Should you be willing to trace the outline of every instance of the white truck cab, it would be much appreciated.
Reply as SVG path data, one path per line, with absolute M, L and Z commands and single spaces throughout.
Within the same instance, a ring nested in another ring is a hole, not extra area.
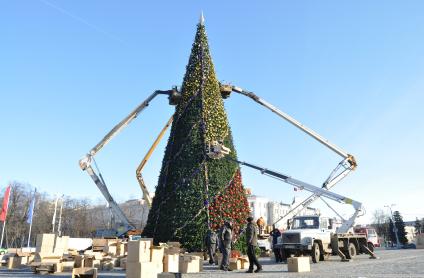
M 335 232 L 335 228 L 333 225 L 333 219 L 325 217 L 322 217 L 315 215 L 309 216 L 300 216 L 293 218 L 291 226 L 289 230 L 283 232 L 282 237 L 282 245 L 287 257 L 287 255 L 293 254 L 298 255 L 305 253 L 311 254 L 314 262 L 320 260 L 320 255 L 322 261 L 325 254 L 331 254 L 331 235 Z M 316 252 L 321 251 L 323 252 Z
M 371 253 L 365 249 L 366 245 L 366 238 L 363 234 L 343 233 L 338 233 L 337 229 L 340 224 L 333 218 L 324 217 L 316 215 L 298 216 L 293 218 L 290 228 L 282 233 L 282 240 L 281 247 L 283 255 L 286 258 L 292 255 L 298 256 L 303 255 L 310 255 L 314 263 L 328 259 L 330 255 L 338 255 L 345 259 L 351 259 L 358 254 L 365 253 Z

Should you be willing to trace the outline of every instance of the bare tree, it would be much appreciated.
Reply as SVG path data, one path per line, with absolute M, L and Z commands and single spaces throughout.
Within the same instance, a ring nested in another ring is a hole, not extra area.
M 389 222 L 390 216 L 385 212 L 381 209 L 378 209 L 372 212 L 372 225 L 376 230 L 379 235 L 385 238 L 389 238 Z
M 6 223 L 5 243 L 6 247 L 21 247 L 27 245 L 29 229 L 29 224 L 27 223 L 28 211 L 32 198 L 35 198 L 35 205 L 32 222 L 31 242 L 30 246 L 35 246 L 36 234 L 52 232 L 52 221 L 54 210 L 55 199 L 44 192 L 35 192 L 35 188 L 31 185 L 14 181 L 10 183 L 11 187 L 11 193 L 9 201 L 9 207 Z M 104 205 L 104 201 L 97 201 L 95 205 L 90 199 L 77 199 L 66 196 L 62 198 L 63 206 L 61 221 L 61 234 L 73 237 L 92 237 L 96 229 L 106 229 L 111 228 L 111 216 L 109 208 Z M 130 200 L 121 205 L 122 209 L 133 224 L 139 229 L 145 221 L 146 213 L 146 208 L 141 200 Z M 2 202 L 2 195 L 0 201 Z

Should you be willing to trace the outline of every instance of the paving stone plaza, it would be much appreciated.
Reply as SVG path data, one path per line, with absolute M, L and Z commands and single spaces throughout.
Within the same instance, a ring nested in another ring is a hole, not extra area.
M 412 250 L 378 250 L 377 255 L 381 258 L 378 260 L 371 260 L 366 256 L 362 255 L 357 257 L 354 261 L 348 262 L 340 262 L 337 257 L 332 257 L 331 260 L 317 264 L 311 264 L 311 272 L 307 273 L 291 273 L 287 272 L 287 265 L 283 264 L 275 264 L 268 258 L 261 258 L 264 267 L 264 271 L 260 273 L 247 274 L 242 271 L 224 272 L 219 270 L 214 266 L 210 266 L 206 264 L 202 273 L 190 274 L 186 274 L 180 277 L 199 277 L 204 278 L 209 277 L 218 278 L 223 277 L 227 278 L 234 277 L 326 277 L 353 277 L 360 278 L 393 277 L 424 277 L 424 249 Z M 1 267 L 0 272 L 0 277 L 33 278 L 42 276 L 33 274 L 29 268 L 10 270 Z M 115 270 L 110 272 L 100 272 L 98 278 L 104 278 L 125 277 L 125 270 Z M 66 278 L 71 277 L 71 273 L 59 273 L 54 275 L 46 275 L 41 277 L 50 278 Z

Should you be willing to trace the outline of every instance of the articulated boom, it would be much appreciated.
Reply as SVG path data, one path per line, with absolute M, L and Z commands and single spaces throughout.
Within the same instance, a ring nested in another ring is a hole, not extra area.
M 131 123 L 149 104 L 157 95 L 168 95 L 169 104 L 175 105 L 179 102 L 181 95 L 174 87 L 172 90 L 162 91 L 158 90 L 153 93 L 110 131 L 109 131 L 99 143 L 90 150 L 88 154 L 83 157 L 79 162 L 80 168 L 88 173 L 107 201 L 117 222 L 121 224 L 125 230 L 124 232 L 135 229 L 111 195 L 99 170 L 97 169 L 99 173 L 97 174 L 92 167 L 92 162 L 95 162 L 94 157 L 105 145 L 109 143 L 111 139 L 115 136 Z M 140 174 L 137 178 L 143 191 L 144 198 L 148 204 L 151 204 L 151 200 L 147 190 Z M 137 169 L 137 174 L 142 170 L 142 166 Z M 172 122 L 172 117 L 168 123 Z
M 338 233 L 347 233 L 353 226 L 357 217 L 363 212 L 362 204 L 359 202 L 351 199 L 347 197 L 341 195 L 313 185 L 307 183 L 290 177 L 286 175 L 258 166 L 252 164 L 231 159 L 232 160 L 238 163 L 260 171 L 263 174 L 282 181 L 303 190 L 303 189 L 313 193 L 313 196 L 316 196 L 315 199 L 322 197 L 341 203 L 348 204 L 352 205 L 355 210 L 354 214 L 347 220 L 343 220 L 342 226 L 338 229 Z
M 224 99 L 228 98 L 232 92 L 235 92 L 248 97 L 259 104 L 270 110 L 294 126 L 307 134 L 322 144 L 342 157 L 343 159 L 334 169 L 323 183 L 322 188 L 326 190 L 330 189 L 342 179 L 348 175 L 352 171 L 356 169 L 357 163 L 355 157 L 329 141 L 311 129 L 301 123 L 289 115 L 283 112 L 273 105 L 251 92 L 245 90 L 239 87 L 226 84 L 221 84 L 221 94 Z M 314 193 L 308 197 L 282 217 L 276 223 L 284 219 L 292 218 L 321 196 Z

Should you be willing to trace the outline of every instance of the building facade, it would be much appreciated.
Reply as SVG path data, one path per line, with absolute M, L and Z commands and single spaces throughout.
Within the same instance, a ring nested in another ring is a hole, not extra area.
M 265 220 L 267 225 L 271 225 L 276 223 L 277 228 L 282 229 L 287 229 L 287 223 L 284 221 L 279 221 L 282 217 L 286 215 L 288 212 L 299 204 L 299 202 L 295 201 L 291 204 L 287 204 L 282 202 L 277 202 L 269 200 L 268 198 L 250 194 L 248 197 L 248 201 L 251 212 L 251 215 L 255 220 L 261 217 Z M 318 209 L 310 207 L 306 208 L 297 215 L 319 215 L 320 213 Z

